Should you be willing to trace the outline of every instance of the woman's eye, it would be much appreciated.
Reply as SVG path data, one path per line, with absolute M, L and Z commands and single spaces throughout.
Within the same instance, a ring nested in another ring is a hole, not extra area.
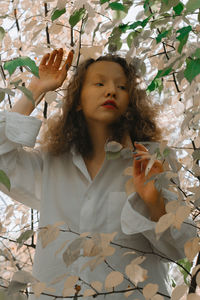
M 125 90 L 126 90 L 126 86 L 119 86 L 120 89 Z
M 103 83 L 96 83 L 97 86 L 103 86 Z

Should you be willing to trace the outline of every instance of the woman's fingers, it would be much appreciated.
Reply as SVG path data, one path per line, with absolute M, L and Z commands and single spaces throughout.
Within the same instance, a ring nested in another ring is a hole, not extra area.
M 74 50 L 71 50 L 68 55 L 67 59 L 63 67 L 63 70 L 67 70 L 68 71 L 72 63 L 74 54 Z
M 51 52 L 49 60 L 47 65 L 48 67 L 52 65 L 54 62 L 55 56 L 56 56 L 58 52 L 59 51 L 55 50 Z
M 59 69 L 60 66 L 62 61 L 63 55 L 63 50 L 61 47 L 57 52 L 56 59 L 55 57 L 54 67 L 57 69 Z
M 134 142 L 134 145 L 136 149 L 141 151 L 148 152 L 147 148 L 143 145 L 138 143 Z
M 42 65 L 46 65 L 47 62 L 50 56 L 50 53 L 48 53 L 44 55 L 41 61 L 40 66 Z
M 134 157 L 133 168 L 133 176 L 137 176 L 141 174 L 141 173 L 145 171 L 147 165 L 150 159 L 150 155 L 142 155 L 144 156 L 139 156 L 135 158 Z

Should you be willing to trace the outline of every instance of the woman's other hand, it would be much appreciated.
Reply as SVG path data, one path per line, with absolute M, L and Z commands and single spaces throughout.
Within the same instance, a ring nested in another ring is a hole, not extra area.
M 164 201 L 160 193 L 156 188 L 154 184 L 154 179 L 146 183 L 147 180 L 154 175 L 158 174 L 164 171 L 162 163 L 160 161 L 156 160 L 153 165 L 149 171 L 147 176 L 145 176 L 145 171 L 150 158 L 150 155 L 147 149 L 143 145 L 138 143 L 133 143 L 136 149 L 133 155 L 134 159 L 133 164 L 133 181 L 136 191 L 143 200 L 147 207 L 149 211 L 152 220 L 157 221 L 161 216 L 165 214 L 165 206 Z

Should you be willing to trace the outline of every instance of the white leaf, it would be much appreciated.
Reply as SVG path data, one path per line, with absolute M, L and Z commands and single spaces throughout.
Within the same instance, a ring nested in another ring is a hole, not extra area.
M 42 282 L 39 282 L 33 285 L 32 286 L 33 291 L 36 297 L 39 297 L 43 291 L 44 291 L 46 287 L 46 283 Z
M 80 251 L 82 247 L 84 242 L 84 238 L 77 238 L 70 244 L 63 254 L 63 259 L 67 267 L 69 267 L 72 263 L 78 259 L 80 255 Z
M 136 285 L 139 283 L 137 282 L 142 282 L 147 279 L 147 272 L 149 272 L 138 265 L 136 264 L 132 265 L 134 264 L 130 264 L 126 266 L 125 270 L 126 274 L 132 282 Z
M 102 255 L 105 256 L 111 256 L 115 253 L 116 249 L 114 247 L 108 246 L 104 248 L 103 247 Z
M 47 225 L 43 228 L 40 231 L 38 235 L 38 238 L 41 239 L 42 247 L 44 248 L 50 243 L 57 239 L 58 235 L 59 237 L 60 232 L 59 228 L 49 224 Z
M 58 0 L 56 6 L 58 10 L 61 10 L 65 8 L 66 4 L 68 1 L 69 0 Z
M 174 200 L 176 201 L 171 201 L 166 204 L 165 208 L 167 213 L 171 213 L 175 214 L 175 213 L 180 205 L 180 201 Z
M 105 151 L 112 152 L 118 152 L 123 148 L 121 144 L 117 142 L 113 141 L 109 142 L 105 145 Z
M 105 280 L 105 288 L 107 289 L 112 288 L 117 286 L 123 282 L 124 278 L 123 274 L 117 271 L 114 271 L 109 274 L 108 275 Z
M 163 296 L 157 294 L 157 295 L 154 296 L 150 299 L 153 300 L 165 300 Z
M 196 294 L 192 293 L 187 296 L 187 300 L 200 300 L 200 296 Z
M 158 286 L 159 285 L 150 283 L 146 285 L 143 289 L 143 294 L 146 300 L 150 300 L 152 296 L 153 297 L 157 292 L 158 290 Z
M 127 299 L 131 294 L 133 294 L 134 291 L 132 290 L 133 291 L 128 291 L 124 293 L 124 295 Z
M 55 91 L 50 91 L 46 93 L 45 97 L 45 101 L 49 104 L 50 104 L 54 101 L 56 100 L 57 94 Z
M 177 117 L 183 114 L 183 113 L 185 109 L 185 107 L 183 103 L 179 101 L 178 100 L 174 107 L 174 112 Z
M 196 278 L 196 282 L 199 288 L 200 286 L 200 273 L 198 271 Z
M 84 232 L 80 234 L 80 237 L 86 237 L 90 235 L 90 232 Z
M 92 283 L 91 281 L 91 286 L 96 290 L 99 292 L 101 292 L 103 284 L 99 281 L 93 281 Z
M 195 238 L 194 238 L 186 242 L 184 246 L 184 251 L 186 256 L 191 263 L 195 257 L 198 253 L 200 249 L 199 242 L 199 238 L 197 237 Z
M 79 278 L 78 276 L 69 276 L 65 282 L 64 285 L 64 289 L 74 288 L 74 287 L 77 282 Z
M 147 176 L 152 167 L 156 160 L 156 154 L 155 154 L 151 155 L 151 156 L 150 160 L 149 160 L 145 170 L 145 176 Z
M 139 264 L 143 263 L 146 258 L 145 256 L 139 256 L 137 257 L 131 261 L 132 266 L 133 265 L 135 264 Z
M 176 286 L 173 291 L 172 293 L 171 300 L 180 300 L 185 294 L 186 296 L 186 294 L 188 290 L 188 286 L 184 285 L 179 285 L 181 286 Z
M 136 252 L 134 251 L 129 251 L 124 253 L 123 252 L 123 256 L 131 254 L 136 254 Z
M 21 270 L 22 271 L 16 271 L 18 272 L 14 273 L 12 280 L 15 281 L 22 283 L 32 283 L 36 282 L 36 280 L 32 275 L 31 273 Z
M 71 295 L 71 297 L 75 295 L 76 291 L 75 288 L 64 288 L 62 292 L 63 297 L 70 297 Z
M 175 215 L 171 213 L 167 213 L 169 214 L 166 214 L 162 216 L 161 217 L 158 221 L 155 227 L 155 230 L 156 234 L 160 234 L 165 231 L 173 224 L 175 219 Z
M 55 251 L 55 256 L 61 252 L 65 247 L 66 245 L 70 240 L 66 240 L 68 241 L 63 242 L 59 249 L 57 249 L 56 253 Z
M 28 23 L 26 23 L 24 30 L 25 31 L 27 31 L 32 30 L 37 23 L 37 20 L 32 20 Z
M 61 281 L 67 277 L 67 274 L 62 274 L 64 275 L 61 275 L 57 277 L 52 281 L 51 281 L 50 285 L 53 285 Z
M 94 290 L 90 289 L 86 289 L 84 292 L 83 297 L 86 297 L 95 295 L 96 293 Z
M 173 224 L 179 231 L 183 222 L 190 214 L 190 207 L 186 206 L 180 206 L 177 210 L 175 215 L 175 219 Z
M 124 159 L 132 158 L 133 157 L 132 150 L 128 148 L 123 148 L 120 153 L 121 157 Z

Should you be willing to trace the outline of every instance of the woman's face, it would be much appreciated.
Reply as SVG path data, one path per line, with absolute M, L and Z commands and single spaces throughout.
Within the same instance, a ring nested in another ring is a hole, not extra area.
M 76 110 L 82 110 L 88 124 L 91 125 L 98 122 L 102 124 L 108 125 L 116 121 L 122 115 L 126 112 L 129 102 L 129 96 L 127 84 L 127 79 L 123 69 L 118 63 L 106 61 L 100 61 L 94 63 L 88 67 L 82 89 L 81 91 L 80 102 Z

